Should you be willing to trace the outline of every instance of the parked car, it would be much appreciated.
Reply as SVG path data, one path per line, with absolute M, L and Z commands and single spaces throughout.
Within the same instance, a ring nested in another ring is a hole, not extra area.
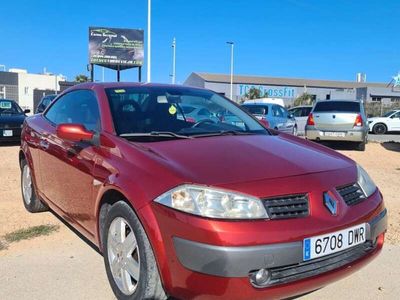
M 201 105 L 189 104 L 181 104 L 183 105 L 179 105 L 187 121 L 190 121 L 194 123 L 199 121 L 202 120 L 207 120 L 215 123 L 219 122 L 219 118 L 208 109 Z
M 282 299 L 316 290 L 358 270 L 375 258 L 382 248 L 387 224 L 387 214 L 380 191 L 362 167 L 340 153 L 302 139 L 277 132 L 271 133 L 246 112 L 224 97 L 208 90 L 172 85 L 121 83 L 85 83 L 71 88 L 55 100 L 45 112 L 28 118 L 23 128 L 20 158 L 23 203 L 28 211 L 35 212 L 51 209 L 95 245 L 103 255 L 107 274 L 111 287 L 118 299 L 165 299 L 169 296 L 180 299 Z M 194 98 L 206 108 L 228 111 L 243 123 L 243 127 L 225 123 L 191 122 L 180 119 L 177 105 L 185 104 L 187 98 Z
M 297 127 L 297 134 L 300 135 L 304 135 L 305 133 L 305 128 L 307 121 L 309 115 L 312 109 L 312 106 L 299 106 L 288 109 L 288 113 L 293 115 L 296 121 Z
M 382 117 L 378 117 L 368 118 L 369 131 L 374 133 L 377 134 L 384 134 L 388 132 L 395 131 L 400 131 L 400 110 L 393 110 L 388 112 L 384 115 Z
M 305 129 L 305 134 L 307 139 L 317 141 L 346 141 L 355 143 L 357 151 L 365 151 L 365 146 L 368 140 L 368 127 L 367 120 L 362 102 L 346 100 L 324 100 L 316 103 L 309 115 Z
M 30 112 L 30 109 L 22 110 L 20 107 L 15 101 L 11 100 L 4 99 L 0 99 L 0 142 L 10 141 L 11 142 L 20 141 L 21 137 L 21 131 L 22 125 L 26 117 L 26 114 Z
M 241 106 L 246 109 L 250 113 L 254 115 L 257 119 L 261 120 L 266 120 L 269 124 L 270 128 L 295 135 L 297 135 L 297 128 L 296 122 L 293 116 L 282 106 L 276 104 L 268 103 L 248 103 Z
M 42 113 L 49 105 L 57 96 L 56 94 L 50 94 L 52 95 L 47 95 L 43 97 L 40 101 L 38 105 L 35 113 Z

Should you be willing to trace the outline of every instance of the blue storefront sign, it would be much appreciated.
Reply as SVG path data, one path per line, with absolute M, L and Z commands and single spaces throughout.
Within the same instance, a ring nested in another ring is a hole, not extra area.
M 255 88 L 260 90 L 262 98 L 263 97 L 286 98 L 294 98 L 295 96 L 295 88 L 290 87 L 274 86 L 255 85 L 239 84 L 237 94 L 240 96 L 244 96 L 248 93 L 251 88 Z

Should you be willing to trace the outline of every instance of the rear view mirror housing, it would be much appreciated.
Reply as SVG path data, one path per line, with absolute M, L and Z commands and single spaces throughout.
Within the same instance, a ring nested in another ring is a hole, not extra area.
M 87 141 L 93 143 L 94 141 L 95 133 L 86 129 L 84 125 L 80 124 L 71 124 L 67 123 L 69 124 L 59 124 L 56 129 L 56 133 L 59 138 L 70 141 L 74 142 Z

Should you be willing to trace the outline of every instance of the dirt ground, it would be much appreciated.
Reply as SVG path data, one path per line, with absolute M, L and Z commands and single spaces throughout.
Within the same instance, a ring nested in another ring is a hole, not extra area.
M 6 282 L 7 286 L 0 285 L 0 300 L 1 298 L 1 290 L 7 291 L 5 299 L 16 299 L 9 293 L 22 293 L 20 298 L 30 298 L 29 294 L 23 294 L 24 287 L 19 279 L 26 270 L 26 263 L 32 264 L 45 276 L 52 280 L 46 272 L 51 268 L 49 264 L 53 261 L 52 266 L 63 271 L 65 261 L 70 264 L 71 274 L 75 272 L 72 268 L 75 261 L 78 267 L 79 259 L 85 259 L 87 264 L 103 271 L 101 257 L 80 240 L 56 218 L 51 213 L 30 214 L 25 211 L 22 202 L 20 188 L 20 172 L 18 164 L 18 146 L 2 146 L 0 150 L 0 242 L 5 234 L 19 229 L 37 225 L 49 224 L 60 225 L 60 229 L 51 235 L 11 244 L 4 250 L 0 250 L 0 282 Z M 363 166 L 378 185 L 384 197 L 389 213 L 389 229 L 386 237 L 387 247 L 382 256 L 380 266 L 384 265 L 387 270 L 378 270 L 383 274 L 378 277 L 379 283 L 366 275 L 375 270 L 378 263 L 371 264 L 369 273 L 362 271 L 347 279 L 305 297 L 311 299 L 331 298 L 329 293 L 341 286 L 346 291 L 354 280 L 364 280 L 364 285 L 368 291 L 363 297 L 349 297 L 353 299 L 372 299 L 376 298 L 395 299 L 398 292 L 398 279 L 389 277 L 392 260 L 392 255 L 400 252 L 400 143 L 369 143 L 365 152 L 342 149 L 337 150 L 348 156 Z M 95 282 L 92 283 L 94 289 L 82 298 L 84 286 L 73 294 L 69 294 L 66 290 L 64 299 L 74 298 L 79 299 L 89 299 L 95 297 L 99 299 L 113 299 L 103 273 L 100 277 L 98 284 L 105 285 L 101 298 L 96 289 Z M 77 289 L 83 280 L 66 274 L 57 280 L 68 278 L 72 284 L 77 283 Z M 32 250 L 39 254 L 47 253 L 46 257 L 37 259 L 42 263 L 36 264 L 31 257 Z M 53 299 L 48 295 L 44 294 L 38 289 L 35 299 Z M 1 271 L 4 267 L 11 269 L 7 275 Z M 60 252 L 54 251 L 54 258 L 48 260 L 53 254 L 53 249 L 60 249 Z M 17 269 L 21 267 L 21 274 L 18 273 Z M 56 257 L 63 257 L 64 261 L 60 260 Z M 44 263 L 49 266 L 43 268 Z

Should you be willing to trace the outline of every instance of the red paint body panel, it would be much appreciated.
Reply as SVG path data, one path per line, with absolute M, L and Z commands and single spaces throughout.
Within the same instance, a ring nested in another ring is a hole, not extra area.
M 100 145 L 82 145 L 58 139 L 55 126 L 42 115 L 36 115 L 27 119 L 23 131 L 21 148 L 30 164 L 39 195 L 48 205 L 94 243 L 99 245 L 98 220 L 102 197 L 108 190 L 116 190 L 125 196 L 140 218 L 154 251 L 166 292 L 176 298 L 189 299 L 268 299 L 288 297 L 314 290 L 354 272 L 374 258 L 383 246 L 383 234 L 375 251 L 351 265 L 351 269 L 345 267 L 314 277 L 266 289 L 254 289 L 247 278 L 229 278 L 206 275 L 188 270 L 178 261 L 171 237 L 177 237 L 206 244 L 224 246 L 250 246 L 301 241 L 305 238 L 339 230 L 354 225 L 369 221 L 385 209 L 382 198 L 378 190 L 367 200 L 357 205 L 357 209 L 348 206 L 342 201 L 338 201 L 338 216 L 332 216 L 324 206 L 322 200 L 322 193 L 329 191 L 339 200 L 335 187 L 357 182 L 357 169 L 353 161 L 334 151 L 302 139 L 284 134 L 265 136 L 227 136 L 168 141 L 153 143 L 132 143 L 116 136 L 109 107 L 104 88 L 132 86 L 138 85 L 125 83 L 99 84 L 87 83 L 69 89 L 89 89 L 94 91 L 98 99 L 101 120 Z M 226 221 L 202 218 L 176 211 L 152 201 L 159 195 L 183 183 L 205 184 L 262 198 L 294 194 L 309 193 L 311 215 L 305 218 L 282 220 Z

